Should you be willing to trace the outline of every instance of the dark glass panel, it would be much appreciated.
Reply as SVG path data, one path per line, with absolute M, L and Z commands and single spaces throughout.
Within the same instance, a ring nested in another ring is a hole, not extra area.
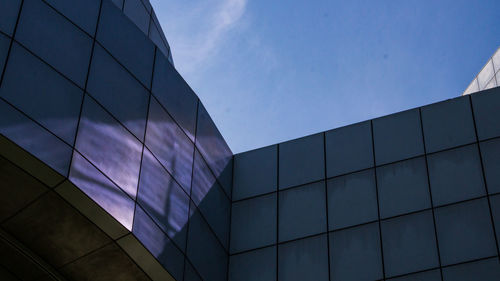
M 234 160 L 234 175 L 233 200 L 237 200 L 249 197 L 276 191 L 277 179 L 277 145 L 267 147 L 235 155 Z
M 148 150 L 144 150 L 143 160 L 141 170 L 138 200 L 139 203 L 145 210 L 181 249 L 185 248 L 187 222 L 188 218 L 189 199 L 187 195 L 181 188 L 158 162 Z
M 196 151 L 194 160 L 195 162 L 194 167 L 192 193 L 192 199 L 201 211 L 203 215 L 214 230 L 217 236 L 225 247 L 227 248 L 229 238 L 230 208 L 230 202 L 220 186 L 215 180 L 208 167 L 198 152 Z
M 141 207 L 137 206 L 133 228 L 133 233 L 151 253 L 168 271 L 176 280 L 182 280 L 184 268 L 184 255 L 162 231 L 142 209 Z
M 51 5 L 64 15 L 88 33 L 93 36 L 96 30 L 97 19 L 99 15 L 100 0 L 74 0 L 70 1 L 64 0 L 44 0 Z
M 232 253 L 248 250 L 270 245 L 276 243 L 277 219 L 277 194 L 273 194 L 237 202 L 232 204 L 231 223 L 231 242 L 230 244 Z
M 20 19 L 16 33 L 16 40 L 25 46 L 39 56 L 45 61 L 77 84 L 84 89 L 88 70 L 92 46 L 92 38 L 79 29 L 58 13 L 43 2 L 39 0 L 25 0 L 23 6 Z
M 69 144 L 73 144 L 83 95 L 83 91 L 53 70 L 47 65 L 29 53 L 15 42 L 11 51 L 9 60 L 0 92 L 0 96 L 4 98 L 18 108 L 61 138 Z
M 97 40 L 119 61 L 137 77 L 145 86 L 149 87 L 151 82 L 151 77 L 153 69 L 154 51 L 154 45 L 141 30 L 140 30 L 110 1 L 103 1 L 100 20 L 97 35 Z
M 114 59 L 100 46 L 96 43 L 89 78 L 87 91 L 114 116 L 132 132 L 138 139 L 143 140 L 146 123 L 147 107 L 150 93 Z
M 232 181 L 232 153 L 210 116 L 201 103 L 199 105 L 196 145 L 211 169 L 229 197 L 231 197 Z
M 325 187 L 325 181 L 315 183 L 279 192 L 279 204 L 278 208 L 279 220 L 279 242 L 290 240 L 324 232 L 327 230 Z
M 374 163 L 373 158 L 373 148 L 370 121 L 351 125 L 326 132 L 326 154 L 327 176 L 331 177 L 367 168 L 372 167 Z
M 0 99 L 0 110 L 1 114 L 0 123 L 0 134 L 5 136 L 61 174 L 67 175 L 70 163 L 72 151 L 71 147 L 66 144 L 56 137 L 26 117 L 6 103 Z
M 424 154 L 424 149 L 421 126 L 419 109 L 412 109 L 373 120 L 373 129 L 375 149 L 376 161 L 377 165 L 384 164 L 412 157 Z
M 294 140 L 279 144 L 279 187 L 280 189 L 316 181 L 324 178 L 324 154 L 323 133 L 314 135 Z
M 153 97 L 150 103 L 150 110 L 148 119 L 146 141 L 146 145 L 174 177 L 189 195 L 190 189 L 192 172 L 193 158 L 193 153 L 194 145 L 187 137 L 167 113 L 163 109 Z

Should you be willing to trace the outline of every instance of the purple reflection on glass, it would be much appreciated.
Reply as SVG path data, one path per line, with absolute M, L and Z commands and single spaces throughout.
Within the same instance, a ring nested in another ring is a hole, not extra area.
M 184 249 L 186 238 L 186 226 L 188 219 L 189 199 L 187 195 L 175 181 L 171 177 L 147 149 L 144 152 L 140 181 L 138 199 L 139 204 L 143 207 L 146 212 L 150 214 L 157 223 L 181 249 Z
M 140 206 L 137 206 L 136 211 L 133 229 L 133 233 L 142 243 L 158 260 L 169 272 L 177 280 L 182 280 L 184 263 L 184 255 L 176 248 L 172 242 L 148 216 L 141 208 Z
M 194 202 L 199 205 L 208 193 L 216 184 L 216 180 L 208 168 L 207 164 L 205 162 L 198 151 L 199 150 L 195 150 L 193 178 L 192 191 L 191 197 Z
M 198 123 L 196 137 L 197 148 L 198 148 L 219 181 L 228 195 L 231 196 L 231 189 L 232 181 L 231 183 L 232 165 L 231 160 L 233 155 L 231 151 L 206 110 L 200 102 L 198 114 Z
M 87 95 L 85 98 L 78 135 L 75 147 L 82 154 L 133 198 L 136 196 L 141 154 L 142 152 L 142 144 L 127 131 L 114 119 L 107 113 L 91 98 Z
M 195 160 L 193 180 L 192 198 L 205 217 L 219 239 L 226 248 L 228 243 L 229 219 L 230 202 L 220 186 L 215 180 L 212 174 L 198 152 L 195 155 Z
M 191 184 L 192 160 L 194 145 L 184 133 L 158 103 L 155 98 L 151 98 L 150 110 L 147 127 L 146 145 L 174 177 L 180 184 L 184 190 L 188 193 Z
M 134 201 L 129 197 L 78 153 L 75 151 L 70 171 L 69 178 L 74 184 L 91 198 L 129 230 L 132 229 L 134 210 Z
M 71 158 L 72 148 L 53 135 L 23 115 L 5 102 L 0 99 L 0 133 L 8 138 L 27 151 L 31 153 L 42 161 L 61 174 L 67 175 Z

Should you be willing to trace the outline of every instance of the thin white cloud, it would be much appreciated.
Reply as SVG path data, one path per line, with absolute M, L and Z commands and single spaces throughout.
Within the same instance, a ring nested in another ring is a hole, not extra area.
M 167 23 L 164 29 L 172 49 L 176 67 L 185 75 L 190 75 L 199 70 L 209 59 L 217 54 L 224 42 L 228 38 L 227 34 L 240 23 L 245 13 L 247 5 L 247 0 L 224 0 L 198 1 L 184 6 L 168 1 L 162 3 L 158 0 L 152 2 L 154 6 L 160 6 L 157 12 L 162 23 Z M 162 12 L 163 9 L 169 9 L 170 12 Z M 179 9 L 174 13 L 170 9 Z M 167 18 L 167 16 L 174 17 L 176 18 Z

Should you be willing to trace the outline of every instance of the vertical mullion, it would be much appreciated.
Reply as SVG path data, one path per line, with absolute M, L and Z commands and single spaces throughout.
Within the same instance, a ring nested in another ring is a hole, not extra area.
M 18 15 L 17 16 L 16 21 L 12 35 L 10 38 L 10 42 L 3 68 L 0 79 L 0 88 L 2 84 L 5 74 L 5 73 L 10 56 L 10 55 L 14 41 L 15 36 L 17 31 L 17 29 L 20 19 L 21 13 L 23 8 L 24 0 L 21 0 L 19 7 Z
M 375 144 L 373 128 L 373 120 L 370 120 L 370 125 L 371 137 L 372 145 L 373 165 L 374 175 L 376 194 L 377 208 L 378 218 L 378 222 L 380 250 L 381 255 L 382 269 L 383 279 L 385 279 L 385 270 L 384 255 L 382 237 L 381 223 L 380 212 L 379 199 L 378 184 L 377 171 L 376 167 L 377 167 L 376 163 Z
M 492 227 L 496 248 L 498 258 L 500 261 L 500 255 L 499 242 L 497 236 L 494 219 L 492 209 L 491 210 L 490 194 L 489 192 L 485 174 L 483 160 L 481 147 L 480 146 L 475 117 L 474 113 L 474 109 L 472 103 L 472 99 L 470 95 L 468 97 L 469 100 L 474 127 L 476 142 L 478 150 L 481 168 L 482 176 L 484 184 L 486 195 L 489 210 Z M 495 77 L 492 78 L 495 79 Z
M 329 215 L 328 194 L 327 173 L 327 168 L 326 147 L 326 132 L 323 132 L 323 146 L 324 168 L 324 177 L 325 195 L 326 227 L 327 249 L 328 271 L 328 280 L 332 281 L 331 280 L 331 270 L 330 249 L 330 244 L 329 223 Z
M 192 166 L 191 180 L 189 194 L 188 216 L 186 231 L 186 243 L 184 251 L 184 263 L 183 276 L 183 280 L 185 280 L 186 267 L 187 257 L 187 252 L 189 240 L 189 230 L 191 218 L 191 205 L 192 200 L 191 200 L 194 178 L 194 167 L 195 163 L 196 147 L 197 136 L 198 122 L 198 114 L 200 101 L 201 100 L 197 99 L 197 103 L 195 117 L 196 123 L 195 121 L 194 141 L 193 145 Z
M 431 209 L 433 220 L 434 232 L 436 244 L 437 253 L 438 257 L 438 262 L 441 279 L 442 280 L 444 280 L 442 268 L 440 251 L 438 238 L 437 231 L 435 215 L 435 210 L 433 201 L 431 184 L 430 179 L 427 153 L 425 140 L 425 136 L 422 117 L 422 111 L 420 107 L 419 110 L 419 117 L 421 129 L 422 139 L 424 151 L 424 157 L 426 170 L 426 174 L 428 187 L 429 196 L 431 205 Z
M 280 144 L 277 144 L 277 169 L 276 190 L 276 281 L 280 280 L 279 279 L 279 203 L 280 187 L 279 183 L 280 173 L 279 167 L 280 163 Z
M 87 94 L 88 81 L 89 79 L 95 49 L 96 41 L 97 34 L 100 22 L 100 19 L 102 15 L 102 7 L 103 3 L 101 2 L 104 0 L 101 0 L 99 8 L 98 16 L 95 31 L 93 36 L 92 39 L 93 40 L 92 45 L 87 74 L 84 86 L 84 89 L 78 117 L 77 126 L 76 125 L 75 135 L 72 146 L 72 152 L 68 169 L 68 174 L 65 176 L 69 178 L 69 175 L 71 168 L 75 151 L 76 142 L 79 131 L 79 128 L 81 120 L 85 98 Z

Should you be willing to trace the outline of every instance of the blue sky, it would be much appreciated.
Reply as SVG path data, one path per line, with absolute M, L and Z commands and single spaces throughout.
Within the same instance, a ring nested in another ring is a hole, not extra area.
M 489 58 L 500 45 L 500 0 L 470 1 L 452 0 L 356 1 L 317 0 L 313 1 L 211 0 L 151 0 L 172 49 L 176 68 L 201 99 L 234 153 L 241 152 L 295 138 L 458 96 L 462 93 Z

